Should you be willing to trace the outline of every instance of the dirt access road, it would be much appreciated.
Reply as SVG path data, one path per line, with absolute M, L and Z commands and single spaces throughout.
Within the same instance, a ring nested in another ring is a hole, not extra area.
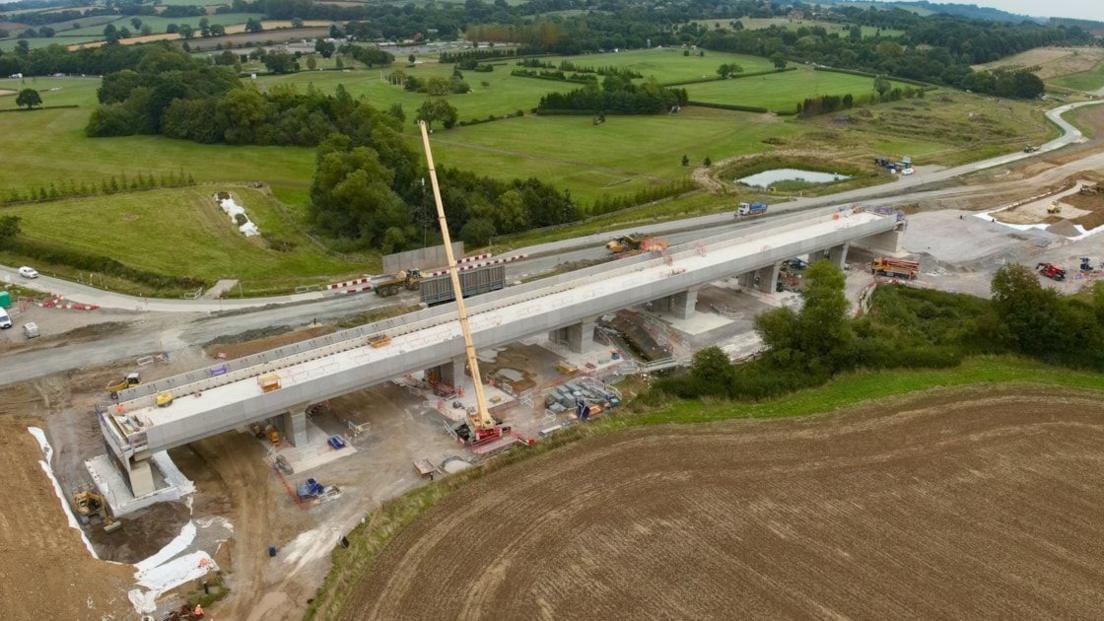
M 697 427 L 665 427 L 602 435 L 497 472 L 444 500 L 397 536 L 384 551 L 345 614 L 345 619 L 614 618 L 1094 618 L 1104 607 L 1104 522 L 1099 518 L 1103 503 L 1104 396 L 1025 389 L 937 393 L 840 414 L 772 422 L 744 421 Z

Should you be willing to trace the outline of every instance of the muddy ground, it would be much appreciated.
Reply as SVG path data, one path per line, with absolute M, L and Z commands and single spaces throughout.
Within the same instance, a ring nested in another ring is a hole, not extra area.
M 39 463 L 44 458 L 38 445 L 27 429 L 28 425 L 42 426 L 40 421 L 26 416 L 2 416 L 0 420 L 0 482 L 7 493 L 4 502 L 0 504 L 0 607 L 6 620 L 35 621 L 43 619 L 126 619 L 133 611 L 125 593 L 133 581 L 133 568 L 91 559 L 77 531 L 69 527 L 53 487 Z
M 1098 395 L 1032 390 L 990 390 L 932 394 L 845 413 L 780 421 L 743 421 L 689 428 L 657 428 L 602 435 L 495 473 L 444 500 L 406 529 L 386 548 L 346 614 L 345 619 L 499 618 L 1094 618 L 1104 606 L 1104 523 L 1100 519 L 1104 400 Z

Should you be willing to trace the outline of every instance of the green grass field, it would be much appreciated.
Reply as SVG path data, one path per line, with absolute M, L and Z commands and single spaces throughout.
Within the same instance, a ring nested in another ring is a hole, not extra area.
M 773 26 L 780 26 L 792 31 L 802 28 L 822 27 L 830 34 L 847 34 L 851 25 L 819 20 L 800 20 L 783 17 L 759 18 L 744 17 L 739 19 L 744 28 L 750 30 L 764 29 Z M 888 29 L 882 29 L 872 26 L 861 26 L 862 34 L 864 38 L 876 36 L 880 33 L 882 37 L 898 37 L 904 34 L 902 30 Z M 731 20 L 695 20 L 700 24 L 712 28 L 719 22 L 722 28 L 726 27 Z
M 769 150 L 762 140 L 767 137 L 792 136 L 802 130 L 793 124 L 757 121 L 753 115 L 718 110 L 694 108 L 675 115 L 641 116 L 608 116 L 605 124 L 594 126 L 589 116 L 529 116 L 436 133 L 433 140 L 435 157 L 444 165 L 460 166 L 503 179 L 534 176 L 569 189 L 575 198 L 588 202 L 603 194 L 624 194 L 684 177 L 689 171 L 680 162 L 685 153 L 696 166 L 707 156 L 713 159 Z
M 1051 79 L 1048 83 L 1062 87 L 1080 91 L 1093 92 L 1104 89 L 1104 63 L 1101 63 L 1092 70 L 1070 74 Z
M 768 71 L 774 67 L 766 58 L 745 55 L 706 51 L 704 56 L 698 56 L 695 50 L 688 56 L 683 56 L 683 50 L 676 48 L 654 48 L 645 50 L 634 50 L 615 53 L 595 54 L 567 57 L 548 57 L 540 60 L 558 65 L 562 60 L 567 60 L 579 66 L 597 67 L 610 66 L 622 67 L 636 71 L 646 78 L 653 77 L 661 83 L 717 77 L 716 70 L 719 65 L 736 63 L 746 72 Z
M 461 120 L 485 118 L 489 115 L 504 115 L 520 110 L 528 111 L 536 106 L 541 96 L 552 91 L 565 91 L 579 88 L 577 84 L 510 76 L 510 67 L 497 65 L 492 73 L 463 72 L 465 80 L 473 87 L 470 93 L 448 96 L 449 102 L 456 107 Z M 303 90 L 311 85 L 323 92 L 332 93 L 340 83 L 355 97 L 363 97 L 373 106 L 385 110 L 395 103 L 402 104 L 409 120 L 413 118 L 415 111 L 428 97 L 424 94 L 408 92 L 401 87 L 387 84 L 386 77 L 394 68 L 367 70 L 353 70 L 341 72 L 303 72 L 280 76 L 260 76 L 256 82 L 263 88 L 278 83 L 293 84 Z M 452 76 L 452 66 L 426 62 L 412 68 L 402 67 L 403 72 L 421 79 Z
M 255 189 L 238 186 L 209 185 L 177 189 L 134 192 L 0 208 L 0 214 L 20 216 L 23 234 L 29 240 L 49 243 L 92 254 L 109 256 L 127 265 L 159 273 L 194 276 L 211 282 L 220 278 L 240 278 L 246 295 L 285 290 L 300 284 L 323 284 L 336 275 L 357 274 L 379 268 L 375 261 L 356 262 L 322 250 L 306 237 L 300 214 L 282 207 L 276 200 Z M 260 238 L 245 238 L 214 202 L 214 192 L 229 188 L 262 232 L 296 244 L 289 253 L 269 249 Z M 66 272 L 65 268 L 34 263 L 45 273 L 55 271 Z
M 123 173 L 133 175 L 141 172 L 158 174 L 182 170 L 193 175 L 199 181 L 260 181 L 270 184 L 281 199 L 294 204 L 303 204 L 313 171 L 314 157 L 312 149 L 291 147 L 234 147 L 223 145 L 206 145 L 154 136 L 135 136 L 112 138 L 87 138 L 83 131 L 96 100 L 99 79 L 29 78 L 21 81 L 0 79 L 0 89 L 34 88 L 40 92 L 45 105 L 78 104 L 80 108 L 0 113 L 0 148 L 4 165 L 0 166 L 0 188 L 27 189 L 69 180 L 95 182 Z M 15 97 L 0 97 L 0 109 L 16 109 Z
M 816 71 L 802 67 L 794 71 L 688 85 L 685 87 L 692 101 L 723 104 L 733 104 L 762 107 L 772 111 L 793 112 L 797 103 L 808 97 L 851 94 L 855 96 L 874 93 L 872 78 L 827 71 Z M 895 82 L 895 86 L 907 86 Z
M 31 49 L 47 47 L 51 45 L 58 45 L 65 46 L 96 41 L 102 39 L 102 36 L 85 35 L 83 36 L 57 36 L 50 38 L 36 38 L 18 39 L 13 37 L 0 40 L 0 51 L 8 52 L 15 49 L 20 40 L 26 40 Z
M 151 27 L 153 34 L 164 33 L 167 25 L 173 23 L 179 25 L 188 24 L 197 29 L 199 21 L 203 17 L 172 17 L 150 16 L 136 16 L 143 24 Z M 250 18 L 261 19 L 264 14 L 254 13 L 226 13 L 222 14 L 214 14 L 206 16 L 210 25 L 219 24 L 226 26 L 237 24 L 244 24 Z M 100 24 L 75 30 L 65 31 L 66 35 L 98 35 L 100 39 L 107 24 Z M 131 22 L 132 16 L 125 16 L 111 22 L 118 28 L 126 27 L 135 37 L 141 33 L 135 28 Z

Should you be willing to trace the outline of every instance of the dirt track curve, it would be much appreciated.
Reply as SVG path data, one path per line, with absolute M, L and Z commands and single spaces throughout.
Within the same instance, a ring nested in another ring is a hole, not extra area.
M 449 497 L 397 536 L 386 548 L 345 614 L 348 619 L 864 618 L 1095 618 L 1104 606 L 1104 397 L 1039 390 L 938 393 L 842 414 L 773 422 L 743 421 L 710 426 L 655 428 L 595 437 L 499 471 Z

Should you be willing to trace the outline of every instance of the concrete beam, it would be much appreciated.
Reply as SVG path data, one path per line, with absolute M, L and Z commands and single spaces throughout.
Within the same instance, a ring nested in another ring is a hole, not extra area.
M 164 450 L 280 414 L 300 405 L 333 398 L 411 371 L 430 368 L 463 353 L 464 346 L 453 319 L 427 311 L 425 315 L 403 318 L 387 330 L 395 342 L 382 349 L 363 349 L 363 333 L 328 335 L 320 348 L 300 347 L 286 354 L 264 353 L 261 360 L 235 365 L 233 361 L 161 381 L 154 388 L 165 387 L 180 398 L 202 391 L 202 398 L 181 398 L 164 413 L 155 409 L 153 389 L 101 412 L 101 426 L 113 452 L 125 459 L 142 452 Z M 570 282 L 557 279 L 539 280 L 476 299 L 470 308 L 474 337 L 481 347 L 492 348 L 532 335 L 576 324 L 578 330 L 563 333 L 582 348 L 593 338 L 579 321 L 667 296 L 734 275 L 760 271 L 761 288 L 773 291 L 779 262 L 820 249 L 837 246 L 855 239 L 874 237 L 896 226 L 893 220 L 860 212 L 847 227 L 826 218 L 802 218 L 748 227 L 739 231 L 717 235 L 695 245 L 677 248 L 665 259 L 642 255 L 569 274 Z M 301 369 L 314 369 L 300 380 L 269 393 L 257 392 L 256 375 L 273 372 L 294 373 Z M 132 430 L 126 414 L 155 421 Z M 332 356 L 336 364 L 324 373 L 318 373 L 318 360 Z M 702 254 L 702 244 L 711 251 Z

